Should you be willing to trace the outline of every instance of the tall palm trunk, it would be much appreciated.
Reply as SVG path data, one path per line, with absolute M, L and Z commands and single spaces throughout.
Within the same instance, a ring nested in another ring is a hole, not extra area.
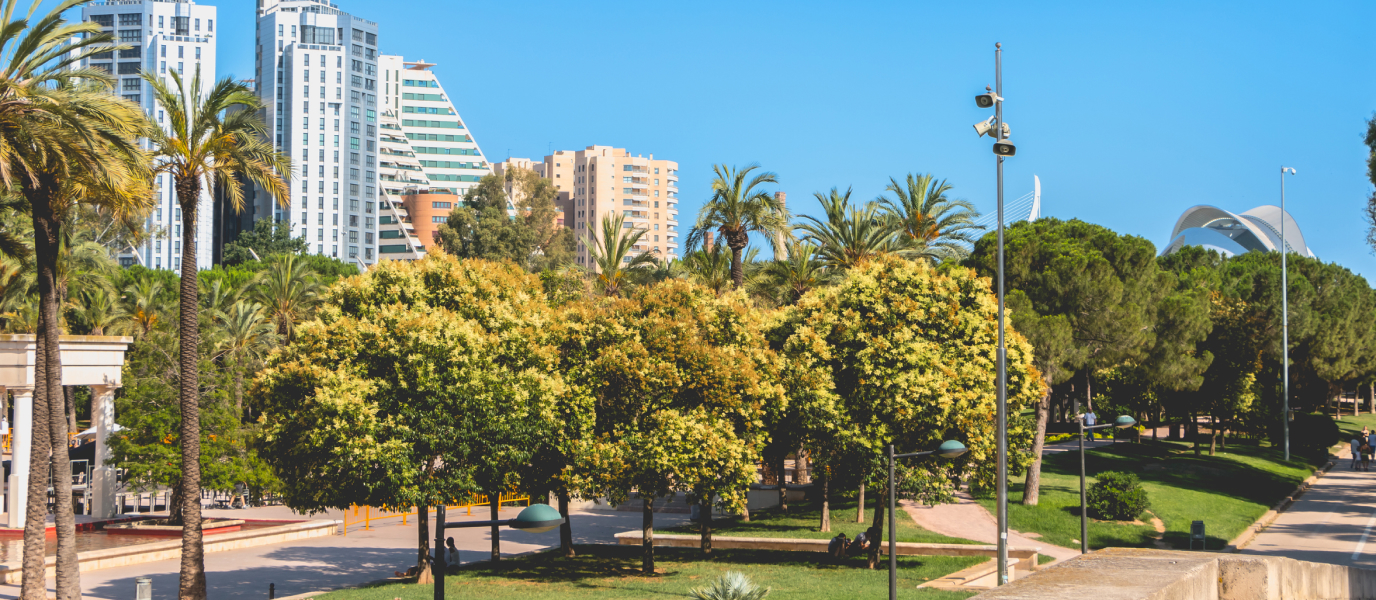
M 75 402 L 75 386 L 63 386 L 68 431 L 74 433 L 79 431 L 77 424 L 77 414 Z M 92 335 L 100 335 L 97 332 Z
M 204 600 L 206 596 L 203 537 L 202 533 L 199 402 L 199 315 L 198 276 L 195 234 L 200 185 L 196 179 L 178 177 L 176 183 L 178 200 L 183 214 L 179 328 L 180 336 L 179 350 L 181 423 L 180 430 L 181 454 L 181 504 L 182 546 L 180 567 L 179 596 L 182 600 Z
M 54 517 L 57 539 L 56 588 L 58 600 L 79 600 L 81 595 L 78 563 L 75 542 L 75 517 L 73 504 L 70 459 L 67 449 L 68 431 L 65 395 L 63 390 L 59 339 L 60 327 L 58 308 L 60 290 L 57 279 L 57 261 L 60 249 L 60 222 L 47 199 L 33 198 L 33 218 L 41 313 L 39 333 L 44 339 L 43 353 L 46 360 L 43 370 L 46 375 L 42 384 L 48 409 L 45 421 L 34 420 L 34 430 L 45 427 L 49 429 L 50 465 L 55 496 Z M 38 480 L 46 493 L 47 479 L 40 476 Z M 54 186 L 38 186 L 38 191 L 54 189 Z
M 1035 406 L 1035 428 L 1032 452 L 1033 460 L 1027 471 L 1022 502 L 1023 506 L 1036 506 L 1039 501 L 1040 478 L 1047 425 L 1049 417 L 1051 389 L 1049 379 L 1043 396 Z
M 40 334 L 36 340 L 35 373 L 36 384 L 32 401 L 32 417 L 30 463 L 25 515 L 23 566 L 21 600 L 47 600 L 45 571 L 47 500 L 47 482 L 51 461 L 52 444 L 49 428 L 41 425 L 48 421 L 50 412 L 46 394 L 47 368 L 46 338 Z M 39 312 L 39 332 L 44 332 L 46 327 L 43 310 Z

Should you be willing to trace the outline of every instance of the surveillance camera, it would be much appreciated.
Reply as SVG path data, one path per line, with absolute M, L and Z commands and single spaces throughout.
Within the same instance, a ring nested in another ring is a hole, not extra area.
M 1010 157 L 1016 155 L 1016 147 L 1011 141 L 1005 140 L 997 141 L 993 146 L 993 150 L 996 155 Z
M 979 136 L 983 136 L 988 135 L 992 137 L 994 136 L 994 125 L 995 117 L 990 117 L 986 120 L 978 123 L 973 126 Z
M 998 97 L 991 93 L 977 95 L 975 98 L 977 106 L 981 108 L 990 108 L 994 106 Z

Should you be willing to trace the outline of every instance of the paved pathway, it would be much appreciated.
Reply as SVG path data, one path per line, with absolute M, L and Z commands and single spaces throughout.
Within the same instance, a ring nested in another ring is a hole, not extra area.
M 277 598 L 361 584 L 393 576 L 393 571 L 406 569 L 416 562 L 417 530 L 413 519 L 404 527 L 399 519 L 374 525 L 368 532 L 351 525 L 349 534 L 230 551 L 206 554 L 208 597 L 212 599 L 266 599 L 270 582 L 276 584 Z M 136 577 L 152 577 L 155 600 L 170 600 L 176 598 L 178 561 L 163 561 L 124 567 L 89 571 L 81 574 L 84 599 L 127 600 L 134 597 Z M 571 516 L 575 543 L 614 543 L 614 533 L 639 529 L 642 517 L 639 512 L 573 512 Z M 558 530 L 539 534 L 503 529 L 501 533 L 503 555 L 515 555 L 558 545 Z M 489 529 L 483 528 L 449 530 L 464 562 L 486 560 L 490 555 Z M 244 510 L 207 510 L 205 515 L 259 518 L 302 518 L 279 506 Z M 682 523 L 689 515 L 656 514 L 656 526 L 668 527 Z M 19 586 L 0 586 L 0 598 L 18 598 Z M 486 519 L 487 508 L 480 517 L 476 508 L 472 517 L 449 515 L 449 520 Z M 503 508 L 501 518 L 513 518 L 523 507 Z M 338 510 L 315 518 L 340 518 Z
M 1376 472 L 1352 471 L 1348 451 L 1344 450 L 1334 467 L 1244 549 L 1242 553 L 1282 556 L 1300 560 L 1370 568 L 1376 567 Z

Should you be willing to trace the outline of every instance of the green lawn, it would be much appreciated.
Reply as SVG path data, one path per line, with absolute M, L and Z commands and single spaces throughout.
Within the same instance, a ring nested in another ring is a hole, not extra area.
M 567 560 L 551 552 L 504 560 L 495 568 L 486 563 L 451 570 L 446 579 L 446 593 L 450 598 L 544 600 L 579 598 L 686 598 L 689 589 L 704 586 L 726 571 L 742 571 L 759 585 L 772 588 L 769 600 L 796 599 L 822 600 L 884 597 L 887 592 L 887 571 L 866 569 L 863 558 L 855 558 L 836 565 L 822 553 L 773 551 L 717 550 L 711 559 L 703 559 L 696 548 L 656 548 L 657 574 L 651 578 L 640 575 L 640 547 L 598 545 L 577 547 L 578 557 Z M 918 584 L 987 560 L 979 557 L 899 557 L 898 597 L 919 600 L 952 600 L 968 598 L 974 593 L 948 592 L 915 588 Z M 320 600 L 429 600 L 435 596 L 433 586 L 400 583 L 340 591 L 316 597 Z
M 1279 450 L 1235 443 L 1211 458 L 1205 451 L 1199 458 L 1183 443 L 1145 441 L 1141 444 L 1120 443 L 1087 451 L 1088 485 L 1093 486 L 1095 473 L 1109 470 L 1135 472 L 1142 480 L 1151 502 L 1151 509 L 1167 527 L 1163 542 L 1177 548 L 1187 548 L 1190 523 L 1194 520 L 1205 521 L 1209 549 L 1222 548 L 1309 475 L 1319 460 L 1285 462 L 1281 460 Z M 1044 464 L 1039 505 L 1034 507 L 1021 506 L 1022 481 L 1010 482 L 1009 526 L 1017 531 L 1039 533 L 1044 542 L 1077 549 L 1080 535 L 1079 507 L 1078 452 L 1067 452 L 1048 456 Z M 1154 539 L 1148 515 L 1142 515 L 1143 526 L 1091 521 L 1089 525 L 1089 547 L 1152 547 Z M 989 511 L 995 510 L 993 497 L 979 499 Z
M 1357 435 L 1364 426 L 1372 430 L 1376 430 L 1376 415 L 1366 414 L 1358 416 L 1345 415 L 1337 423 L 1342 433 L 1340 437 L 1340 443 L 1347 443 Z
M 820 506 L 814 502 L 803 502 L 791 504 L 789 513 L 785 515 L 775 511 L 758 511 L 752 514 L 752 521 L 742 522 L 737 519 L 713 519 L 713 534 L 727 536 L 828 539 L 844 532 L 851 540 L 873 523 L 875 503 L 880 495 L 876 493 L 867 502 L 866 523 L 856 523 L 856 500 L 851 498 L 831 502 L 831 532 L 820 532 Z M 917 526 L 906 512 L 900 508 L 897 513 L 898 541 L 905 542 L 967 544 L 981 544 L 975 541 L 941 535 Z M 698 534 L 698 527 L 695 523 L 664 531 L 669 533 Z

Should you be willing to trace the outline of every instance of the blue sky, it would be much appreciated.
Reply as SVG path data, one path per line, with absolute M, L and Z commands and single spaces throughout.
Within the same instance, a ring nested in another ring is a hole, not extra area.
M 1363 131 L 1376 106 L 1376 71 L 1366 39 L 1376 16 L 1376 2 L 1036 2 L 684 2 L 612 3 L 335 0 L 342 9 L 380 23 L 382 51 L 431 62 L 489 159 L 542 156 L 550 149 L 578 149 L 591 144 L 614 145 L 680 163 L 682 225 L 686 231 L 708 191 L 712 163 L 759 164 L 777 173 L 794 212 L 817 213 L 813 192 L 852 185 L 858 198 L 874 198 L 892 176 L 929 171 L 954 183 L 955 193 L 989 212 L 995 205 L 994 161 L 988 138 L 976 138 L 971 125 L 987 116 L 971 99 L 993 80 L 993 43 L 1004 43 L 1005 115 L 1020 153 L 1006 164 L 1008 199 L 1030 192 L 1033 173 L 1042 177 L 1044 215 L 1092 221 L 1164 245 L 1181 210 L 1199 203 L 1240 211 L 1278 200 L 1278 171 L 1282 164 L 1299 169 L 1288 185 L 1290 208 L 1319 258 L 1343 264 L 1376 282 L 1376 259 L 1365 245 L 1361 207 L 1372 189 L 1365 176 Z M 220 0 L 220 73 L 252 76 L 253 0 Z

